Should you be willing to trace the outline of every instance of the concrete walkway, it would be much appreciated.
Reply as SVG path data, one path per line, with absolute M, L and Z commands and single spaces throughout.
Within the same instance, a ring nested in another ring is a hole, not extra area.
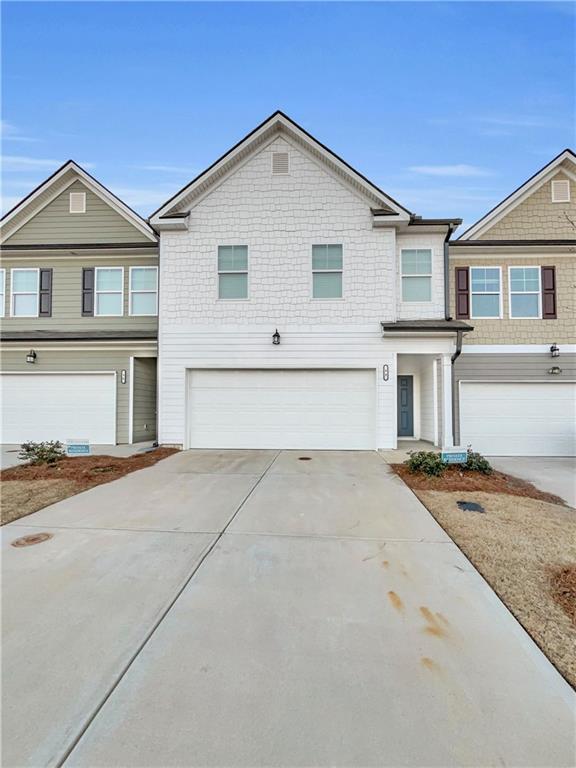
M 528 481 L 540 489 L 558 496 L 565 500 L 569 505 L 576 508 L 576 458 L 572 457 L 490 457 L 489 460 L 495 469 L 523 479 Z
M 149 468 L 55 505 L 3 528 L 4 721 L 2 766 L 164 767 L 211 766 L 567 766 L 573 765 L 575 695 L 436 522 L 376 453 L 236 451 L 198 451 L 179 454 Z M 19 536 L 46 531 L 54 537 L 34 546 L 15 548 L 10 545 Z
M 106 455 L 122 457 L 127 457 L 151 449 L 153 445 L 153 441 L 147 441 L 131 444 L 123 444 L 119 445 L 109 444 L 95 444 L 90 446 L 92 455 Z M 20 444 L 2 444 L 0 447 L 0 469 L 8 468 L 23 463 L 18 457 L 21 448 Z

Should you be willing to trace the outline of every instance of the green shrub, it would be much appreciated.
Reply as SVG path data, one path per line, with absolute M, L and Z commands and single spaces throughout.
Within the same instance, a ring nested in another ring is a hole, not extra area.
M 47 464 L 53 464 L 60 460 L 66 456 L 62 443 L 58 441 L 47 441 L 43 442 L 26 442 L 21 445 L 21 449 L 17 457 L 24 461 L 29 461 L 32 465 Z
M 416 452 L 409 452 L 409 457 L 405 463 L 411 472 L 421 472 L 429 476 L 441 476 L 448 465 L 443 461 L 440 454 L 430 451 L 418 451 Z
M 491 474 L 493 470 L 487 459 L 479 453 L 475 452 L 468 448 L 467 455 L 467 459 L 466 464 L 462 465 L 464 470 L 469 471 L 479 472 L 483 474 Z

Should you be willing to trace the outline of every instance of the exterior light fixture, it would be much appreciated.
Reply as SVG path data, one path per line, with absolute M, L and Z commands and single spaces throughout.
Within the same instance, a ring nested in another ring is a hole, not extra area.
M 30 350 L 28 354 L 26 356 L 26 362 L 32 364 L 36 363 L 37 355 L 34 350 Z
M 554 375 L 558 375 L 562 373 L 562 369 L 558 366 L 554 366 L 549 369 L 548 370 L 548 374 Z
M 552 344 L 550 348 L 551 357 L 555 358 L 560 356 L 560 351 L 559 347 L 555 344 Z
M 272 337 L 272 341 L 273 345 L 279 345 L 281 340 L 281 336 L 276 328 L 275 332 Z

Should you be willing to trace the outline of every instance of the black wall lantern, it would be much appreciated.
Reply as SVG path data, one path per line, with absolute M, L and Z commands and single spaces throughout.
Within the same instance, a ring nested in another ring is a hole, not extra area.
M 34 350 L 30 350 L 28 354 L 26 356 L 26 362 L 32 364 L 36 363 L 37 355 Z
M 281 336 L 276 328 L 275 332 L 272 337 L 272 343 L 275 345 L 279 345 L 281 340 Z
M 555 358 L 560 356 L 560 352 L 559 348 L 556 344 L 552 344 L 550 348 L 551 357 Z

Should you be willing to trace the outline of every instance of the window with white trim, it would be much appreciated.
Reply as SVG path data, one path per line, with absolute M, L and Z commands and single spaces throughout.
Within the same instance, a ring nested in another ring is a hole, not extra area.
M 218 247 L 218 295 L 220 299 L 248 299 L 248 246 L 244 245 L 228 245 Z
M 555 180 L 551 182 L 552 202 L 557 203 L 563 203 L 570 202 L 570 182 L 567 180 Z
M 325 245 L 312 245 L 312 274 L 313 280 L 312 293 L 314 299 L 340 299 L 343 295 L 343 248 L 341 244 L 329 244 Z
M 470 267 L 471 318 L 501 318 L 501 271 L 500 267 Z
M 6 269 L 0 269 L 0 317 L 5 317 L 5 285 Z
M 16 317 L 38 317 L 39 303 L 39 268 L 15 268 L 11 270 L 11 316 Z
M 510 318 L 520 319 L 541 318 L 541 272 L 540 267 L 515 267 L 509 267 L 510 311 Z
M 154 266 L 137 266 L 135 267 L 130 267 L 130 315 L 137 316 L 155 316 L 157 312 L 158 282 L 158 269 Z
M 82 213 L 86 212 L 86 192 L 70 192 L 69 197 L 69 212 L 75 214 Z
M 430 302 L 432 298 L 432 249 L 401 249 L 401 268 L 402 302 Z
M 94 316 L 122 316 L 124 313 L 124 267 L 95 267 L 95 291 Z

